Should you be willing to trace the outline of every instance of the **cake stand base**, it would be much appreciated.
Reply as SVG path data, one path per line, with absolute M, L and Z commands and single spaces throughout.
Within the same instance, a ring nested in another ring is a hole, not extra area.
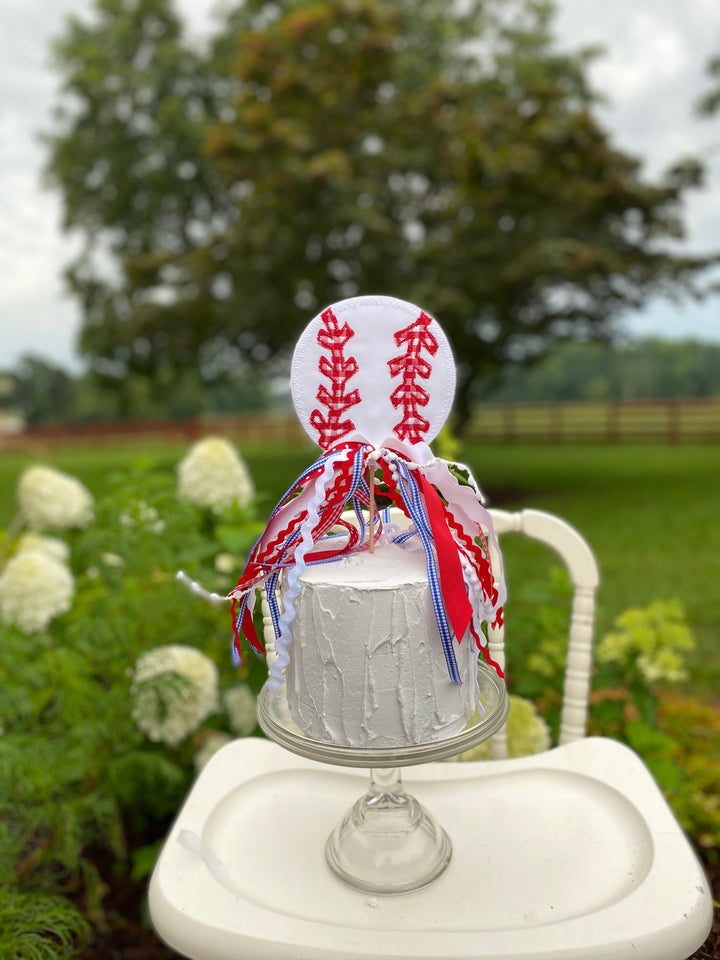
M 291 753 L 328 764 L 370 769 L 370 789 L 348 810 L 325 844 L 326 861 L 336 876 L 355 889 L 370 894 L 387 895 L 408 893 L 422 888 L 441 875 L 451 860 L 452 846 L 449 837 L 432 815 L 413 797 L 404 791 L 400 774 L 400 767 L 452 757 L 492 736 L 504 723 L 509 707 L 504 684 L 493 670 L 480 663 L 477 680 L 484 711 L 482 718 L 477 718 L 458 734 L 431 742 L 390 747 L 359 747 L 313 740 L 306 736 L 290 716 L 284 684 L 274 694 L 266 684 L 258 699 L 258 721 L 265 734 Z
M 451 843 L 445 831 L 416 799 L 405 792 L 398 768 L 372 770 L 369 792 L 354 804 L 330 836 L 326 845 L 326 859 L 333 871 L 346 883 L 360 891 L 385 895 L 406 893 L 422 888 L 440 875 L 450 862 L 452 851 Z

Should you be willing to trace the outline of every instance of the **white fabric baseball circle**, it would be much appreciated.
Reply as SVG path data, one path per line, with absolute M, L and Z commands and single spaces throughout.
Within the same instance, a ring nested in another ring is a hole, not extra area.
M 455 366 L 449 343 L 438 322 L 418 306 L 395 298 L 380 296 L 362 296 L 341 301 L 326 308 L 311 320 L 299 339 L 294 352 L 291 373 L 291 393 L 298 417 L 308 435 L 326 451 L 339 442 L 361 440 L 379 446 L 396 441 L 412 446 L 428 443 L 438 435 L 450 412 L 455 391 Z

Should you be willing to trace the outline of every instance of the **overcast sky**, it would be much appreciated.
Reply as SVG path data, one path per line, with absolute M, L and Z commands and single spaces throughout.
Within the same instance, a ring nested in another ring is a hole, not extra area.
M 707 188 L 694 196 L 687 206 L 688 249 L 699 252 L 720 248 L 720 115 L 710 122 L 693 116 L 693 105 L 708 85 L 703 70 L 709 57 L 720 52 L 720 0 L 559 0 L 556 33 L 559 43 L 568 49 L 599 42 L 608 52 L 592 67 L 592 83 L 608 97 L 601 114 L 619 146 L 642 157 L 649 175 L 656 175 L 681 156 L 694 152 L 708 164 Z M 34 352 L 65 366 L 78 366 L 74 343 L 80 320 L 77 306 L 63 293 L 61 272 L 77 245 L 60 232 L 60 197 L 42 187 L 39 177 L 45 154 L 38 139 L 39 131 L 48 128 L 56 81 L 48 63 L 48 46 L 70 11 L 81 15 L 92 8 L 91 0 L 4 0 L 0 14 L 0 367 L 12 366 L 23 353 Z M 659 301 L 640 314 L 627 315 L 625 326 L 630 335 L 694 336 L 720 342 L 720 296 L 703 303 L 680 306 Z M 197 31 L 205 30 L 213 0 L 178 0 Z

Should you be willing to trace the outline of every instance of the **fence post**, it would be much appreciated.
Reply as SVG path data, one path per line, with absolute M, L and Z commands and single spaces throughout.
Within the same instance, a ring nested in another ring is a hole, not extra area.
M 675 444 L 680 440 L 680 408 L 677 400 L 668 400 L 666 405 L 667 417 L 667 438 L 668 442 Z
M 517 422 L 515 404 L 508 404 L 503 413 L 503 441 L 507 443 L 514 442 L 516 438 L 516 430 Z
M 559 443 L 563 441 L 564 437 L 564 423 L 563 406 L 559 403 L 554 403 L 551 408 L 550 425 L 550 442 L 555 443 Z
M 610 401 L 607 407 L 606 414 L 606 441 L 609 443 L 617 443 L 619 439 L 619 401 Z

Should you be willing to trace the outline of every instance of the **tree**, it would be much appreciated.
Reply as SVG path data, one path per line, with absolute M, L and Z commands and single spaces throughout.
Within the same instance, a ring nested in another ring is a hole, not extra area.
M 491 388 L 504 366 L 535 361 L 561 340 L 610 338 L 624 311 L 660 294 L 696 293 L 710 257 L 682 257 L 662 244 L 682 236 L 682 199 L 702 178 L 697 162 L 678 163 L 659 183 L 643 180 L 639 161 L 615 148 L 593 113 L 595 99 L 586 82 L 587 53 L 563 55 L 552 48 L 552 6 L 541 0 L 479 0 L 452 14 L 442 0 L 288 0 L 273 3 L 249 0 L 229 13 L 208 55 L 187 52 L 168 0 L 97 0 L 98 19 L 89 26 L 73 22 L 57 50 L 59 66 L 81 107 L 62 121 L 51 143 L 50 177 L 66 197 L 66 224 L 109 241 L 117 275 L 102 280 L 84 258 L 71 272 L 71 281 L 86 310 L 81 346 L 94 365 L 119 375 L 130 369 L 155 378 L 160 369 L 195 362 L 206 379 L 222 379 L 239 359 L 262 365 L 286 354 L 307 320 L 328 302 L 359 293 L 386 293 L 410 299 L 436 315 L 449 335 L 458 361 L 458 417 L 465 421 L 472 397 Z M 97 71 L 115 79 L 98 86 Z
M 529 370 L 508 367 L 502 386 L 489 397 L 494 402 L 548 402 L 588 400 L 617 400 L 660 399 L 717 396 L 720 382 L 720 345 L 691 339 L 668 341 L 655 338 L 644 338 L 621 344 L 590 342 L 569 342 L 561 345 Z
M 67 416 L 75 401 L 77 392 L 76 383 L 67 371 L 33 354 L 27 354 L 21 357 L 16 369 L 9 373 L 14 383 L 14 389 L 10 399 L 11 405 L 21 411 L 28 423 L 51 422 L 61 420 Z
M 60 187 L 64 199 L 64 228 L 80 230 L 86 242 L 83 251 L 66 273 L 70 289 L 81 301 L 84 317 L 80 346 L 99 375 L 109 383 L 122 383 L 131 371 L 166 389 L 175 372 L 167 362 L 162 337 L 153 343 L 144 336 L 143 313 L 154 292 L 132 289 L 126 276 L 130 264 L 158 250 L 178 256 L 193 248 L 211 221 L 217 204 L 212 172 L 200 149 L 214 102 L 208 71 L 203 61 L 182 43 L 181 24 L 168 0 L 97 0 L 92 24 L 70 16 L 64 36 L 55 45 L 54 54 L 63 76 L 63 95 L 56 112 L 56 132 L 46 138 L 51 153 L 46 172 L 49 182 Z M 191 321 L 176 304 L 171 331 L 173 364 L 196 367 L 196 358 L 186 344 L 182 325 Z M 124 413 L 131 404 L 125 390 Z

